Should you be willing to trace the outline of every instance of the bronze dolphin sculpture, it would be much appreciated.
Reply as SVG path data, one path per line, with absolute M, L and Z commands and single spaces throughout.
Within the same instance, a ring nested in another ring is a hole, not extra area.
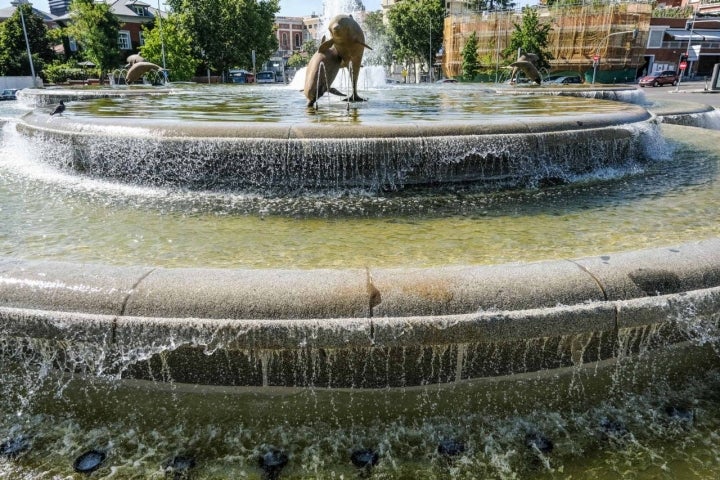
M 159 66 L 149 62 L 137 62 L 129 69 L 126 75 L 126 84 L 130 84 L 136 81 L 142 77 L 146 73 L 152 70 L 156 70 L 159 71 L 163 69 Z
M 323 42 L 318 50 L 313 56 L 307 66 L 304 89 L 304 93 L 308 101 L 307 106 L 310 107 L 314 105 L 318 99 L 328 92 L 344 97 L 344 94 L 331 87 L 339 71 L 341 64 L 341 59 L 336 49 L 325 42 L 323 36 Z
M 127 68 L 135 64 L 140 62 L 144 62 L 145 60 L 143 57 L 138 54 L 134 54 L 129 56 L 128 56 L 126 60 L 126 68 Z
M 351 15 L 337 15 L 330 20 L 329 29 L 331 37 L 328 41 L 322 44 L 328 47 L 334 46 L 341 60 L 341 67 L 346 67 L 350 68 L 352 77 L 352 94 L 346 99 L 349 101 L 365 101 L 357 95 L 357 83 L 361 66 L 362 59 L 365 48 L 372 49 L 365 42 L 365 37 L 362 29 Z
M 539 58 L 537 55 L 530 53 L 524 53 L 518 57 L 517 61 L 510 64 L 513 69 L 511 75 L 511 79 L 514 80 L 517 74 L 518 70 L 522 71 L 532 81 L 539 85 L 542 80 L 541 74 L 540 74 L 535 65 Z

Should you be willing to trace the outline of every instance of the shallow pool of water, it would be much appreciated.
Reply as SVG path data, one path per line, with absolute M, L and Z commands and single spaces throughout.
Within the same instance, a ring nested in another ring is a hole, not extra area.
M 471 185 L 438 191 L 408 190 L 377 195 L 361 192 L 268 198 L 258 194 L 209 193 L 137 187 L 107 182 L 58 171 L 45 165 L 31 142 L 16 133 L 12 122 L 4 126 L 0 146 L 0 209 L 5 227 L 0 231 L 0 256 L 121 264 L 144 264 L 170 267 L 191 266 L 234 268 L 278 268 L 430 266 L 461 264 L 484 264 L 588 256 L 631 249 L 667 245 L 717 236 L 720 230 L 715 214 L 720 198 L 718 186 L 719 132 L 667 125 L 661 127 L 674 153 L 650 163 L 599 172 L 568 185 L 503 192 L 475 192 Z
M 158 120 L 254 123 L 284 125 L 304 122 L 372 125 L 377 124 L 438 123 L 475 121 L 480 115 L 489 122 L 537 116 L 549 116 L 558 117 L 587 114 L 611 113 L 627 109 L 628 105 L 623 103 L 568 96 L 533 95 L 502 95 L 494 89 L 479 88 L 475 85 L 444 84 L 440 85 L 408 85 L 375 87 L 361 92 L 368 101 L 352 103 L 352 108 L 338 96 L 325 96 L 320 99 L 316 108 L 306 108 L 307 101 L 301 90 L 282 85 L 234 85 L 218 86 L 186 85 L 172 88 L 170 95 L 148 95 L 120 98 L 113 98 L 70 103 L 65 115 L 69 117 L 110 117 L 120 119 L 143 119 Z

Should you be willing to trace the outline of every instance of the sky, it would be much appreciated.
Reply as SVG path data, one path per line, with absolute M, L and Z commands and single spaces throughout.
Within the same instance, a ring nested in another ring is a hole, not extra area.
M 280 5 L 281 9 L 278 15 L 289 16 L 301 16 L 308 15 L 314 12 L 321 16 L 323 12 L 323 4 L 324 0 L 280 0 Z M 368 11 L 374 11 L 380 9 L 381 0 L 363 0 L 363 3 Z M 32 5 L 39 10 L 49 13 L 48 0 L 31 0 Z M 11 0 L 0 0 L 0 8 L 4 8 L 10 6 Z M 157 4 L 157 0 L 144 0 L 148 3 L 154 6 Z M 341 2 L 341 0 L 326 0 L 330 2 Z
M 322 15 L 323 11 L 323 0 L 280 0 L 280 6 L 281 10 L 278 15 L 291 16 L 301 16 L 308 15 L 314 12 L 319 15 Z M 374 11 L 380 9 L 381 0 L 363 0 L 363 4 L 367 11 Z M 326 0 L 333 3 L 343 4 L 342 0 Z

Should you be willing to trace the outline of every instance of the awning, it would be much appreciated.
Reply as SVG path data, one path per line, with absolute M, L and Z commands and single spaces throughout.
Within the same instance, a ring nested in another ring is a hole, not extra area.
M 720 30 L 696 29 L 692 31 L 692 41 L 720 41 Z M 686 41 L 690 39 L 691 33 L 689 30 L 681 29 L 666 29 L 664 32 L 674 40 L 679 41 Z

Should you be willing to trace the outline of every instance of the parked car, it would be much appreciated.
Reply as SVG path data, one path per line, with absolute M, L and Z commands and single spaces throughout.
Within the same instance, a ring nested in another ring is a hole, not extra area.
M 578 75 L 554 75 L 556 76 L 551 76 L 546 79 L 544 83 L 557 84 L 582 84 L 582 78 Z
M 679 78 L 675 71 L 671 70 L 657 72 L 643 77 L 639 81 L 639 85 L 643 87 L 652 85 L 653 87 L 657 87 L 665 85 L 670 84 L 674 86 L 678 84 Z
M 270 83 L 276 83 L 276 77 L 274 71 L 262 71 L 257 73 L 255 79 L 257 84 Z
M 0 95 L 0 100 L 16 100 L 16 94 L 18 90 L 19 89 L 4 89 Z
M 453 78 L 444 78 L 439 80 L 438 80 L 434 83 L 440 83 L 438 84 L 447 83 L 457 83 L 457 80 Z
M 246 70 L 240 69 L 230 69 L 229 72 L 232 83 L 239 83 L 243 84 L 248 83 L 255 83 L 255 78 L 253 73 Z

